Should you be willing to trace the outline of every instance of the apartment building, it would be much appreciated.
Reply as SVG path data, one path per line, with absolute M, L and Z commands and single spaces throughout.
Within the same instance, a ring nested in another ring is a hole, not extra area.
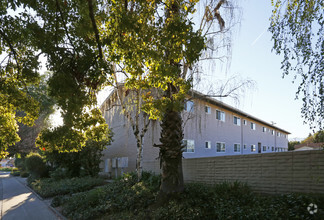
M 288 132 L 284 130 L 244 112 L 231 106 L 209 97 L 196 91 L 192 91 L 186 105 L 183 114 L 183 118 L 186 124 L 184 128 L 184 138 L 187 146 L 183 154 L 185 158 L 205 157 L 244 154 L 250 154 L 288 151 Z
M 288 151 L 288 132 L 284 130 L 233 107 L 196 91 L 191 91 L 188 95 L 182 114 L 184 130 L 184 147 L 183 158 L 212 157 L 230 155 L 252 154 Z M 136 158 L 137 153 L 136 142 L 131 125 L 128 120 L 123 114 L 115 90 L 110 94 L 102 105 L 101 110 L 109 126 L 112 130 L 114 134 L 113 139 L 113 143 L 104 150 L 103 162 L 101 166 L 104 172 L 116 175 L 122 172 L 126 172 L 135 170 Z M 151 121 L 143 140 L 143 161 L 150 161 L 158 159 L 158 148 L 152 146 L 159 143 L 161 129 L 158 121 Z

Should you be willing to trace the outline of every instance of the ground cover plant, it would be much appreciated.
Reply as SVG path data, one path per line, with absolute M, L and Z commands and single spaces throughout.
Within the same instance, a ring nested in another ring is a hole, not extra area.
M 6 172 L 10 172 L 14 170 L 14 168 L 4 167 L 0 167 L 0 171 Z
M 324 219 L 324 196 L 299 194 L 273 195 L 260 195 L 253 192 L 247 185 L 238 182 L 230 183 L 227 182 L 210 186 L 196 183 L 186 184 L 184 192 L 177 195 L 164 204 L 156 205 L 156 198 L 159 191 L 160 181 L 160 177 L 144 172 L 142 181 L 138 182 L 135 172 L 134 174 L 128 174 L 113 183 L 84 192 L 77 193 L 70 196 L 60 196 L 53 200 L 56 206 L 61 206 L 63 215 L 70 219 L 180 219 Z M 314 215 L 310 214 L 307 208 L 311 203 L 317 205 L 317 211 Z
M 80 177 L 82 178 L 63 179 L 59 180 L 55 180 L 50 178 L 46 178 L 27 181 L 29 182 L 29 186 L 37 193 L 44 198 L 52 197 L 54 196 L 70 194 L 89 190 L 95 187 L 95 186 L 99 186 L 104 184 L 104 179 L 100 178 L 86 177 Z

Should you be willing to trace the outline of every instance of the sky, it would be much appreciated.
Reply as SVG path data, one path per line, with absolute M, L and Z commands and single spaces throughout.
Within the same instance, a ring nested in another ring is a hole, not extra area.
M 301 99 L 295 100 L 298 83 L 292 83 L 294 76 L 294 72 L 282 79 L 281 60 L 281 56 L 277 55 L 271 51 L 273 44 L 271 40 L 271 33 L 267 30 L 269 26 L 272 7 L 270 0 L 265 1 L 255 0 L 246 0 L 239 3 L 242 8 L 242 19 L 237 32 L 233 35 L 232 56 L 231 66 L 229 70 L 230 74 L 236 74 L 243 78 L 248 78 L 255 81 L 255 89 L 246 92 L 236 107 L 265 121 L 269 122 L 274 121 L 276 126 L 290 132 L 289 139 L 300 138 L 305 138 L 312 132 L 309 128 L 309 126 L 304 124 L 301 112 L 302 103 Z M 232 104 L 230 100 L 222 99 L 222 101 Z

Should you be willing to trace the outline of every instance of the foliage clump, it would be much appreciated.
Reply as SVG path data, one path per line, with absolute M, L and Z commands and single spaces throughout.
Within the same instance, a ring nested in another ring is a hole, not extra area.
M 25 159 L 25 165 L 27 169 L 33 178 L 38 178 L 45 177 L 47 174 L 48 176 L 48 170 L 45 162 L 43 157 L 38 153 L 31 153 L 27 155 Z
M 67 199 L 64 199 L 64 202 L 62 206 L 64 215 L 70 219 L 91 219 L 107 214 L 109 215 L 124 212 L 140 213 L 141 212 L 154 203 L 160 184 L 160 176 L 156 176 L 149 173 L 144 172 L 142 176 L 141 182 L 138 182 L 136 173 L 125 174 L 124 176 L 116 180 L 112 184 L 108 184 L 102 187 L 91 190 L 87 192 L 78 193 Z
M 91 189 L 96 186 L 103 185 L 105 181 L 101 178 L 83 177 L 84 178 L 61 179 L 63 180 L 56 181 L 50 178 L 39 179 L 35 180 L 29 184 L 30 187 L 41 196 L 44 198 L 53 197 L 53 196 L 71 194 L 73 193 L 85 191 Z
M 156 199 L 159 191 L 160 181 L 160 176 L 153 175 L 144 171 L 142 180 L 139 183 L 135 173 L 127 174 L 110 184 L 86 192 L 82 192 L 68 196 L 59 196 L 54 199 L 55 206 L 62 206 L 62 211 L 64 215 L 70 219 L 91 219 L 95 218 L 112 219 L 270 219 L 323 219 L 324 215 L 324 210 L 321 208 L 324 204 L 324 196 L 318 195 L 295 194 L 297 193 L 281 195 L 260 195 L 255 193 L 245 184 L 238 182 L 231 183 L 226 182 L 212 186 L 198 183 L 185 184 L 184 192 L 171 198 L 163 204 L 156 206 Z M 317 204 L 318 210 L 314 215 L 310 214 L 307 209 L 310 203 Z

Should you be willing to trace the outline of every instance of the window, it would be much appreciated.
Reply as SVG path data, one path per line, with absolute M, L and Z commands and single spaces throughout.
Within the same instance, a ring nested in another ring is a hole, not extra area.
M 272 147 L 272 151 L 274 151 L 274 147 Z
M 265 127 L 263 127 L 263 132 L 266 132 L 267 130 L 267 128 Z
M 216 111 L 216 119 L 220 120 L 221 121 L 225 121 L 225 112 L 224 112 L 217 110 Z
M 280 135 L 280 132 L 277 132 L 277 136 L 280 137 L 281 133 Z
M 251 152 L 255 152 L 256 150 L 256 146 L 255 145 L 251 145 Z
M 256 129 L 256 124 L 252 122 L 251 123 L 251 129 L 254 130 Z
M 184 152 L 194 152 L 195 148 L 194 140 L 183 140 L 183 146 L 184 144 L 183 151 Z
M 245 120 L 243 120 L 243 124 L 246 125 L 247 125 L 247 121 Z
M 234 152 L 240 152 L 240 144 L 234 144 Z
M 244 146 L 244 150 L 246 150 L 247 145 L 245 143 Z
M 206 141 L 205 144 L 205 148 L 207 149 L 211 149 L 211 142 L 210 141 Z
M 234 124 L 240 126 L 241 124 L 241 119 L 235 116 L 234 117 Z
M 267 147 L 265 146 L 263 146 L 263 151 L 267 151 Z
M 209 106 L 205 106 L 205 112 L 206 114 L 210 114 L 211 112 L 211 107 Z
M 272 135 L 274 135 L 274 130 L 271 131 Z
M 226 143 L 216 143 L 216 151 L 219 152 L 225 152 L 226 149 L 225 144 Z
M 270 147 L 268 145 L 268 150 L 270 150 Z
M 189 100 L 186 100 L 184 106 L 185 111 L 189 112 L 193 112 L 194 102 Z

